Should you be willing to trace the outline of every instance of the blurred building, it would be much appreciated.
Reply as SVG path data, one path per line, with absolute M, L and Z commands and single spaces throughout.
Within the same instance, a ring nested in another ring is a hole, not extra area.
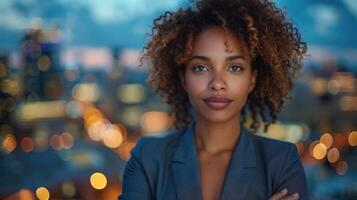
M 9 124 L 10 122 L 10 118 L 11 106 L 13 105 L 9 105 L 13 102 L 13 98 L 9 93 L 6 86 L 8 83 L 9 69 L 8 60 L 8 56 L 6 53 L 2 53 L 1 55 L 0 53 L 0 125 Z M 1 126 L 0 129 L 1 131 Z
M 62 76 L 63 70 L 60 66 L 59 53 L 60 55 L 60 31 L 57 29 L 31 29 L 24 36 L 20 43 L 23 64 L 22 65 L 23 98 L 29 101 L 46 100 L 51 100 L 58 99 L 62 94 L 62 89 L 61 85 L 63 84 Z

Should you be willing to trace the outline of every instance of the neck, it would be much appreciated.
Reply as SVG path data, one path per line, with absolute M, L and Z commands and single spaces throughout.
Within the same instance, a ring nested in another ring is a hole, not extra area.
M 240 123 L 240 116 L 224 122 L 216 122 L 208 121 L 202 117 L 198 117 L 195 126 L 195 135 L 196 147 L 198 151 L 203 151 L 214 154 L 227 151 L 233 151 L 235 147 L 237 141 L 240 135 L 241 126 Z

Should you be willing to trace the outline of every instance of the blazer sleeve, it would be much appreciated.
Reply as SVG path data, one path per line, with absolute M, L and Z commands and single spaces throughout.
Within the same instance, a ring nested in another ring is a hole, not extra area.
M 296 145 L 291 144 L 284 159 L 282 163 L 282 166 L 278 180 L 279 180 L 279 184 L 276 192 L 283 190 L 285 188 L 287 188 L 289 194 L 298 193 L 299 195 L 299 200 L 308 200 L 307 191 L 307 187 L 306 178 L 303 166 L 302 166 L 299 155 L 298 156 Z
M 122 193 L 119 195 L 118 200 L 151 200 L 151 192 L 144 169 L 142 165 L 142 157 L 143 140 L 142 136 L 137 142 L 136 146 L 131 150 L 131 156 L 126 165 L 124 169 L 122 183 Z

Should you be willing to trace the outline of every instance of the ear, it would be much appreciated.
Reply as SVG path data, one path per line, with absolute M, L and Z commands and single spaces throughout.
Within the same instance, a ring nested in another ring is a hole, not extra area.
M 186 91 L 186 87 L 185 74 L 185 70 L 183 69 L 181 70 L 179 70 L 179 75 L 181 84 L 185 91 Z
M 251 79 L 251 83 L 249 89 L 249 93 L 252 92 L 255 86 L 256 82 L 257 73 L 258 73 L 257 69 L 253 69 Z

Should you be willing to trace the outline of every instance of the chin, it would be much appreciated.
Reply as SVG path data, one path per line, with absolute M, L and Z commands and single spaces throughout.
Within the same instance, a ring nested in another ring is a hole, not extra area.
M 226 122 L 231 120 L 238 117 L 238 116 L 230 114 L 222 112 L 223 113 L 220 113 L 216 111 L 213 112 L 203 112 L 199 113 L 199 116 L 203 118 L 207 121 L 215 123 L 222 122 Z
M 207 121 L 215 123 L 220 122 L 226 122 L 230 121 L 234 119 L 239 119 L 240 112 L 238 108 L 230 107 L 220 110 L 214 110 L 209 108 L 204 104 L 196 104 L 196 106 L 193 106 L 198 117 L 205 119 Z

